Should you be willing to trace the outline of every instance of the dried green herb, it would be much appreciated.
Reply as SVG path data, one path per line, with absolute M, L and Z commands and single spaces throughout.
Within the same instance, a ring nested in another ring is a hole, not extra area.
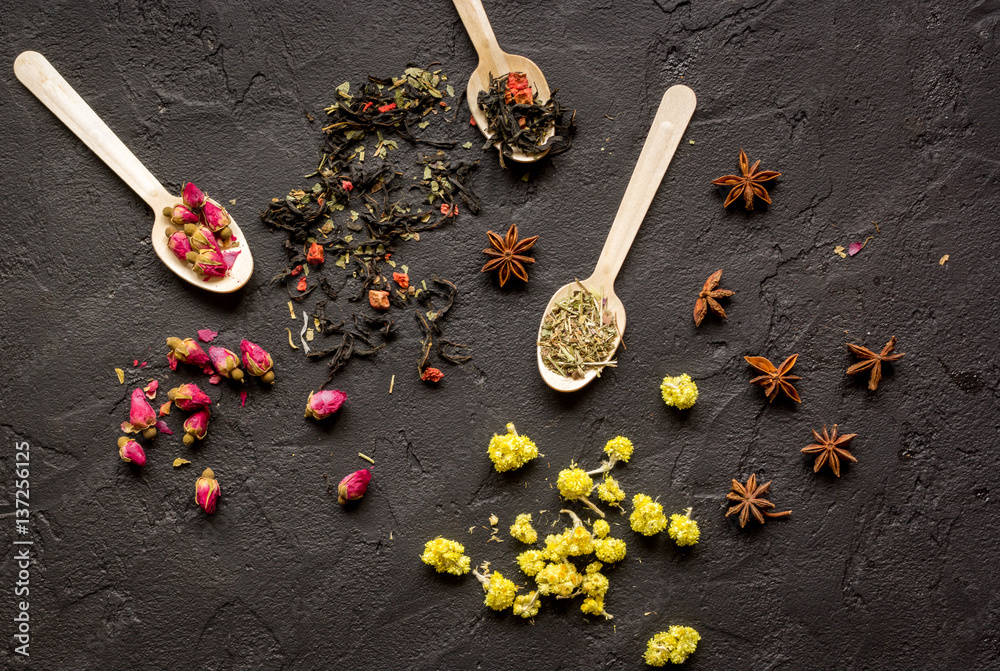
M 556 90 L 545 103 L 538 103 L 537 94 L 531 87 L 524 73 L 511 72 L 494 78 L 491 73 L 491 84 L 488 91 L 480 91 L 477 104 L 484 113 L 488 122 L 487 131 L 493 135 L 484 145 L 485 150 L 499 143 L 501 165 L 505 165 L 504 158 L 512 156 L 514 147 L 527 154 L 536 154 L 548 151 L 548 157 L 567 151 L 572 145 L 572 139 L 575 132 L 575 109 L 569 116 L 569 121 L 565 120 L 566 110 L 554 99 Z M 547 133 L 554 128 L 554 135 L 546 140 Z
M 603 366 L 615 366 L 617 362 L 608 359 L 614 354 L 619 336 L 614 314 L 607 309 L 607 300 L 580 284 L 581 290 L 575 290 L 567 297 L 557 302 L 544 318 L 538 343 L 545 366 L 562 376 L 577 379 L 583 378 L 587 372 L 597 367 L 598 377 Z

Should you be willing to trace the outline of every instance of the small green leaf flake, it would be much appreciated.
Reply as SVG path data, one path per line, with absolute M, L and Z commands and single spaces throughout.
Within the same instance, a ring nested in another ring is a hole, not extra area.
M 430 166 L 429 165 L 424 167 L 423 179 L 429 180 L 431 179 L 433 174 Z
M 446 85 L 446 89 L 448 97 L 453 97 L 455 96 L 455 92 L 452 86 L 449 84 L 450 85 Z
M 473 143 L 470 141 L 463 144 L 462 143 L 462 147 L 466 149 L 470 149 L 473 147 Z

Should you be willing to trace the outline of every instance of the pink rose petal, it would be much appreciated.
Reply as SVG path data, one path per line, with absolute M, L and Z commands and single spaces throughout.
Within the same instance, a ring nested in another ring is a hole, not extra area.
M 208 343 L 212 341 L 219 333 L 210 329 L 200 329 L 197 331 L 199 340 L 203 342 Z
M 241 251 L 240 249 L 225 249 L 222 253 L 226 269 L 232 268 L 235 263 L 237 257 Z M 235 240 L 235 235 L 232 239 Z
M 221 381 L 221 376 L 217 374 L 214 374 L 209 377 L 209 380 L 210 384 L 218 385 Z
M 176 371 L 177 367 L 177 361 L 176 357 L 172 351 L 167 354 L 168 362 L 170 369 Z
M 156 427 L 158 431 L 164 434 L 169 435 L 173 435 L 174 432 L 170 429 L 164 421 L 161 420 L 156 422 Z
M 158 387 L 158 380 L 153 380 L 144 388 L 144 392 L 147 398 L 151 399 L 151 400 L 155 398 Z
M 245 407 L 245 405 L 247 397 L 247 391 L 245 390 L 240 391 L 241 407 Z
M 848 249 L 848 255 L 853 256 L 860 252 L 863 246 L 863 243 L 858 242 L 854 242 L 849 244 Z

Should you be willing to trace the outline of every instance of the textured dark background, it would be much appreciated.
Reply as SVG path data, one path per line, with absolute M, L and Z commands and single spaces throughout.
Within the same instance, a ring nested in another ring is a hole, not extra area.
M 671 624 L 692 624 L 703 637 L 689 669 L 999 669 L 996 502 L 998 380 L 996 295 L 998 3 L 706 1 L 489 2 L 487 8 L 502 46 L 535 59 L 562 100 L 579 110 L 578 146 L 522 181 L 485 153 L 476 182 L 484 212 L 402 248 L 397 258 L 418 278 L 440 272 L 462 289 L 446 331 L 474 348 L 475 360 L 432 389 L 415 380 L 416 328 L 404 312 L 400 339 L 373 361 L 353 361 L 337 381 L 351 405 L 329 426 L 301 420 L 305 397 L 326 373 L 286 345 L 287 296 L 267 282 L 282 262 L 281 236 L 265 231 L 256 215 L 268 200 L 300 185 L 316 159 L 320 131 L 303 112 L 321 113 L 340 81 L 398 74 L 407 62 L 442 61 L 458 90 L 475 65 L 474 53 L 450 2 L 334 2 L 6 2 L 0 20 L 3 215 L 0 502 L 12 528 L 13 440 L 30 441 L 34 552 L 31 662 L 0 652 L 10 669 L 639 668 L 647 638 Z M 504 530 L 516 513 L 560 506 L 548 482 L 572 459 L 596 467 L 604 441 L 621 432 L 636 441 L 636 456 L 618 472 L 626 491 L 657 495 L 670 513 L 693 505 L 703 538 L 690 552 L 679 551 L 665 535 L 646 541 L 619 527 L 630 557 L 610 573 L 609 622 L 587 622 L 573 604 L 545 604 L 534 625 L 486 610 L 477 581 L 437 576 L 417 559 L 424 541 L 440 534 L 463 541 L 472 559 L 511 572 L 516 543 L 488 543 L 487 517 L 495 512 Z M 695 89 L 700 104 L 616 285 L 631 317 L 619 367 L 577 396 L 560 396 L 544 387 L 535 369 L 532 338 L 549 293 L 592 268 L 663 90 L 680 81 Z M 254 249 L 257 272 L 242 294 L 221 298 L 190 288 L 169 273 L 151 252 L 147 207 L 15 80 L 10 65 L 25 48 L 41 51 L 160 179 L 174 191 L 188 178 L 228 201 Z M 205 444 L 189 450 L 175 437 L 158 437 L 141 472 L 119 462 L 114 445 L 131 386 L 155 375 L 171 387 L 185 375 L 166 376 L 164 337 L 212 327 L 231 348 L 245 335 L 275 353 L 278 382 L 270 392 L 253 386 L 244 410 L 229 389 L 209 388 L 219 403 Z M 502 290 L 478 271 L 486 232 L 512 223 L 541 238 L 528 287 Z M 710 179 L 735 170 L 738 147 L 783 174 L 767 211 L 724 210 Z M 773 499 L 793 516 L 743 531 L 722 516 L 729 479 L 753 473 L 774 481 Z M 802 405 L 767 404 L 741 357 L 753 353 L 779 359 L 798 351 Z M 823 422 L 860 434 L 843 478 L 814 474 L 799 450 Z M 894 333 L 905 356 L 875 394 L 845 376 L 848 340 L 878 348 Z M 517 474 L 499 478 L 484 454 L 490 436 L 512 420 L 546 455 Z M 363 466 L 359 449 L 375 457 L 373 488 L 355 511 L 344 511 L 323 482 Z M 690 309 L 703 279 L 722 267 L 731 319 L 693 328 Z M 656 387 L 665 373 L 694 376 L 701 400 L 686 416 L 663 407 Z M 192 502 L 193 481 L 204 466 L 214 467 L 224 490 L 218 514 L 206 517 Z M 0 640 L 12 631 L 14 566 L 5 549 L 0 584 Z M 832 249 L 873 235 L 859 256 L 841 260 Z M 459 122 L 449 134 L 479 143 L 475 130 Z M 127 369 L 127 387 L 115 380 L 116 365 Z M 176 455 L 195 463 L 173 470 Z

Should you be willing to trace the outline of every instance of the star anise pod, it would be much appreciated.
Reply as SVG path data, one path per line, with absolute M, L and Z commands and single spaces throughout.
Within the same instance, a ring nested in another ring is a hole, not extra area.
M 712 185 L 733 186 L 724 203 L 724 207 L 728 207 L 733 202 L 742 195 L 744 200 L 746 210 L 753 210 L 754 196 L 760 197 L 765 203 L 772 203 L 768 194 L 762 183 L 777 178 L 782 173 L 773 171 L 758 171 L 760 160 L 756 161 L 750 168 L 747 156 L 741 147 L 739 157 L 739 165 L 742 175 L 727 175 L 711 181 Z
M 499 269 L 499 279 L 501 288 L 505 285 L 512 273 L 521 280 L 528 282 L 528 274 L 523 264 L 531 264 L 535 262 L 534 258 L 523 255 L 535 245 L 538 236 L 518 240 L 518 230 L 516 224 L 512 224 L 503 239 L 493 231 L 487 232 L 492 247 L 484 249 L 483 253 L 493 257 L 482 267 L 481 272 L 486 272 Z
M 806 454 L 817 454 L 814 464 L 814 472 L 818 472 L 822 466 L 828 465 L 836 476 L 840 478 L 840 459 L 843 458 L 856 463 L 857 459 L 844 447 L 858 434 L 846 434 L 838 437 L 838 426 L 834 423 L 832 434 L 828 433 L 826 425 L 823 426 L 822 434 L 812 430 L 816 443 L 807 446 L 800 451 Z
M 695 305 L 693 314 L 696 327 L 699 326 L 709 310 L 725 319 L 727 316 L 722 306 L 718 303 L 717 299 L 728 297 L 734 295 L 734 291 L 717 288 L 720 281 L 723 270 L 719 269 L 710 276 L 705 282 L 697 300 Z
M 749 380 L 751 384 L 758 384 L 765 388 L 765 393 L 771 403 L 781 390 L 794 401 L 801 403 L 799 394 L 790 381 L 802 379 L 801 377 L 788 374 L 796 362 L 798 354 L 792 354 L 779 367 L 775 367 L 767 358 L 755 356 L 744 356 L 745 359 L 752 367 L 765 374 Z
M 791 510 L 779 512 L 770 512 L 769 509 L 774 508 L 775 504 L 769 500 L 762 497 L 768 492 L 771 482 L 758 486 L 755 473 L 750 475 L 745 486 L 733 478 L 731 485 L 733 491 L 727 494 L 725 498 L 738 503 L 728 508 L 725 517 L 738 513 L 741 529 L 745 526 L 751 515 L 760 523 L 765 523 L 765 518 L 776 518 L 785 517 L 791 514 Z
M 868 388 L 872 391 L 876 390 L 881 379 L 883 362 L 893 362 L 902 358 L 906 353 L 892 353 L 895 347 L 896 337 L 892 336 L 883 348 L 880 353 L 876 353 L 862 346 L 847 343 L 848 350 L 862 360 L 848 368 L 847 375 L 853 375 L 871 368 L 871 373 Z

